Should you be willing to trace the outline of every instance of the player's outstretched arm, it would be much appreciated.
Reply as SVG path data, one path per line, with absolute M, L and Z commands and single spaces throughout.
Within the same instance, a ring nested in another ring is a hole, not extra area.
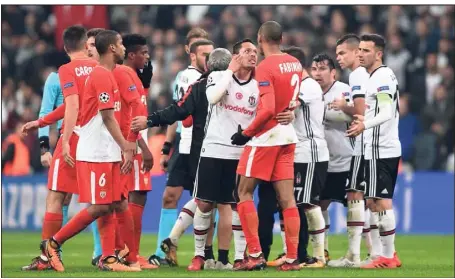
M 336 122 L 347 122 L 349 123 L 354 119 L 349 115 L 340 110 L 336 110 L 330 109 L 326 107 L 325 109 L 324 118 L 325 121 Z
M 38 119 L 38 123 L 40 128 L 45 127 L 51 125 L 64 118 L 66 108 L 66 104 L 64 103 L 56 108 L 56 109 L 42 117 Z
M 219 71 L 213 72 L 209 75 L 207 84 L 206 89 L 206 94 L 208 102 L 213 105 L 218 103 L 226 94 L 228 88 L 232 81 L 233 70 L 228 69 L 225 71 Z

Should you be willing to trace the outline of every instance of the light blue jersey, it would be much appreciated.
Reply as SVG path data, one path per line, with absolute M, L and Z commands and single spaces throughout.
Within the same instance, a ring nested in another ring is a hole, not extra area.
M 172 88 L 174 89 L 173 96 L 173 100 L 177 102 L 179 101 L 181 97 L 179 93 L 178 80 L 180 75 L 182 71 L 180 71 L 177 75 L 173 83 Z M 182 122 L 180 121 L 178 121 L 178 125 L 176 131 L 178 133 L 182 132 L 181 131 L 182 126 Z
M 53 111 L 55 108 L 63 104 L 63 94 L 60 85 L 58 74 L 52 71 L 48 76 L 44 86 L 44 90 L 39 117 L 42 117 Z M 45 136 L 49 137 L 49 126 L 43 128 L 39 128 L 38 135 L 40 137 Z M 60 129 L 62 124 L 62 120 L 57 122 L 57 128 Z

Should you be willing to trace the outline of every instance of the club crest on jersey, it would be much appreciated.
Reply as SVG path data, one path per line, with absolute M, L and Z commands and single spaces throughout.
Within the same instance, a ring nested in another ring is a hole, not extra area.
M 109 101 L 110 97 L 108 93 L 106 92 L 102 92 L 101 94 L 100 92 L 99 99 L 102 103 L 107 103 Z
M 243 94 L 241 92 L 237 92 L 235 95 L 238 100 L 241 100 L 243 98 Z
M 136 90 L 136 86 L 135 85 L 131 85 L 128 89 L 128 91 L 132 91 Z
M 254 106 L 256 103 L 256 98 L 254 96 L 250 96 L 248 100 L 250 106 Z
M 268 81 L 261 81 L 257 83 L 259 84 L 257 85 L 262 86 L 270 86 L 270 82 Z
M 106 196 L 106 192 L 105 191 L 101 191 L 100 193 L 100 197 L 104 199 Z
M 296 184 L 301 184 L 302 178 L 300 172 L 297 172 L 296 179 Z
M 389 86 L 382 86 L 377 89 L 378 92 L 385 91 L 389 91 Z
M 63 88 L 66 89 L 74 86 L 74 83 L 73 82 L 69 82 L 65 84 L 64 84 Z

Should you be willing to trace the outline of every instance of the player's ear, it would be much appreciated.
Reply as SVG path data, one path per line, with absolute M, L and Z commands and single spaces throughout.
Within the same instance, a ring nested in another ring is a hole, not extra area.
M 190 57 L 191 61 L 195 61 L 196 59 L 196 54 L 194 53 L 190 53 Z
M 68 52 L 66 46 L 64 46 L 64 50 L 67 54 Z
M 185 45 L 185 50 L 187 54 L 190 54 L 190 49 L 188 45 Z
M 112 52 L 115 52 L 116 48 L 116 46 L 112 44 L 109 46 L 109 47 Z

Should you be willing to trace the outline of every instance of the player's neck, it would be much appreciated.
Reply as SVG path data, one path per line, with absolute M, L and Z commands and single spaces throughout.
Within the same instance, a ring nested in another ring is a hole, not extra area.
M 357 69 L 359 66 L 360 68 L 360 62 L 357 58 L 350 68 L 351 71 L 353 71 Z
M 367 69 L 368 73 L 370 74 L 372 73 L 377 69 L 383 65 L 382 61 L 376 61 L 371 67 Z
M 197 63 L 191 63 L 190 66 L 194 68 L 200 72 L 202 73 L 205 71 L 200 69 L 199 69 L 197 65 Z
M 323 88 L 321 85 L 321 88 L 324 94 L 326 94 L 330 89 L 336 81 L 337 80 L 331 80 L 328 84 L 323 86 Z
M 308 78 L 306 77 L 310 77 L 309 76 L 308 72 L 304 69 L 302 72 L 302 80 Z
M 252 72 L 251 70 L 245 69 L 241 69 L 234 73 L 235 77 L 240 80 L 245 80 L 245 81 L 250 79 Z
M 273 55 L 280 55 L 284 53 L 281 50 L 279 45 L 268 45 L 263 47 L 264 57 L 267 57 Z
M 84 59 L 89 58 L 86 52 L 84 51 L 74 51 L 76 52 L 72 52 L 67 55 L 70 57 L 70 60 Z
M 116 64 L 112 58 L 111 56 L 103 56 L 105 57 L 100 57 L 99 63 L 100 65 L 101 66 L 111 71 L 115 68 Z
M 127 60 L 124 60 L 123 64 L 128 67 L 129 67 L 134 70 L 136 70 L 133 64 L 131 64 L 133 63 Z

